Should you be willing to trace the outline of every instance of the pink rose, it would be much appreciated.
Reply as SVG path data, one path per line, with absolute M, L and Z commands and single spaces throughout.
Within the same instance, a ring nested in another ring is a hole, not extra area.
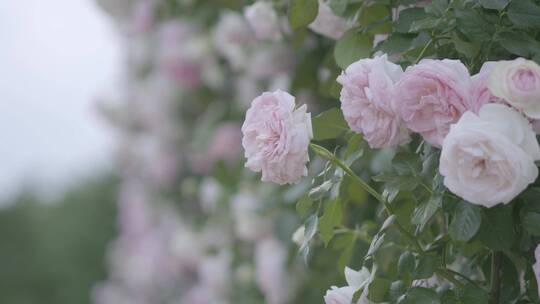
M 348 27 L 345 19 L 341 17 L 334 14 L 327 2 L 323 0 L 319 0 L 319 5 L 318 14 L 315 20 L 309 25 L 309 29 L 315 32 L 320 34 L 331 38 L 335 40 L 339 39 L 346 31 Z
M 295 99 L 292 95 L 280 90 L 272 92 L 266 92 L 253 100 L 251 107 L 247 110 L 245 122 L 242 127 L 243 138 L 242 142 L 247 160 L 246 167 L 256 172 L 262 171 L 262 181 L 271 181 L 279 184 L 296 183 L 303 176 L 307 175 L 306 163 L 309 159 L 308 150 L 309 142 L 312 137 L 311 116 L 306 111 L 305 105 L 295 109 Z
M 478 113 L 479 109 L 485 104 L 490 103 L 500 103 L 503 101 L 491 93 L 488 88 L 488 80 L 491 70 L 495 66 L 496 62 L 485 62 L 481 68 L 478 74 L 472 76 L 472 96 L 473 100 L 472 105 L 472 112 Z
M 392 106 L 392 100 L 395 84 L 403 73 L 401 67 L 388 61 L 386 55 L 370 59 L 362 59 L 350 65 L 337 79 L 342 86 L 340 101 L 343 114 L 349 126 L 353 131 L 364 134 L 366 140 L 372 148 L 394 147 L 409 141 L 408 131 Z
M 521 111 L 530 118 L 536 119 L 540 119 L 540 66 L 532 61 L 520 58 L 510 61 L 500 61 L 494 64 L 489 76 L 488 85 L 491 94 L 504 100 L 517 109 Z
M 452 123 L 457 122 L 463 113 L 473 108 L 471 95 L 472 89 L 472 81 L 467 69 L 459 60 L 442 60 L 424 59 L 417 65 L 408 67 L 396 87 L 394 105 L 410 130 L 420 133 L 426 141 L 435 146 L 440 147 Z
M 282 37 L 280 26 L 280 21 L 278 16 L 271 2 L 262 0 L 264 1 L 258 1 L 244 9 L 244 15 L 254 32 L 257 39 L 262 40 L 276 40 Z
M 477 115 L 472 112 L 466 112 L 456 124 L 452 125 L 450 130 L 443 143 L 439 170 L 444 179 L 444 184 L 450 191 L 472 203 L 490 208 L 500 203 L 508 203 L 524 190 L 530 183 L 534 182 L 538 174 L 538 169 L 535 164 L 535 160 L 540 160 L 540 147 L 530 124 L 521 114 L 506 105 L 496 104 L 487 104 L 482 107 Z
M 234 122 L 226 122 L 219 126 L 216 130 L 212 138 L 208 151 L 209 157 L 212 162 L 223 160 L 228 164 L 232 164 L 239 159 L 241 152 L 240 143 L 241 145 L 241 126 Z
M 352 287 L 348 286 L 339 288 L 335 286 L 332 286 L 331 289 L 327 290 L 327 291 L 324 297 L 325 304 L 351 304 L 353 299 L 354 294 L 356 290 Z
M 201 84 L 203 76 L 203 67 L 205 60 L 204 42 L 197 38 L 197 31 L 191 24 L 179 21 L 169 21 L 161 26 L 159 33 L 159 42 L 158 63 L 161 69 L 171 78 L 186 88 L 194 88 Z

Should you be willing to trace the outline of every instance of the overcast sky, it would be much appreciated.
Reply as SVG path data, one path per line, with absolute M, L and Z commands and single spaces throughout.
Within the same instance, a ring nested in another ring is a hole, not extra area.
M 106 126 L 99 118 L 94 109 L 95 98 L 114 86 L 117 77 L 121 53 L 112 23 L 91 0 L 1 0 L 0 5 L 0 200 L 12 193 L 22 184 L 35 184 L 55 189 L 69 181 L 110 164 L 113 143 Z

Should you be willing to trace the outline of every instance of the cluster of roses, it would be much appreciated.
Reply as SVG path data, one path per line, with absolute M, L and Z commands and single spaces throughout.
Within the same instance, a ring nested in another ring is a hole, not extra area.
M 441 149 L 440 165 L 439 170 L 444 179 L 445 186 L 454 193 L 472 203 L 490 207 L 500 203 L 508 203 L 536 179 L 538 172 L 535 161 L 540 159 L 540 147 L 536 139 L 533 126 L 540 117 L 540 66 L 533 62 L 520 58 L 510 61 L 486 62 L 479 73 L 471 77 L 466 67 L 458 60 L 443 60 L 425 59 L 403 71 L 401 67 L 391 62 L 384 55 L 369 59 L 362 59 L 350 65 L 336 80 L 342 85 L 340 101 L 343 114 L 350 128 L 354 131 L 362 134 L 372 148 L 382 148 L 395 147 L 409 142 L 411 131 L 420 134 L 426 142 Z M 271 93 L 265 93 L 255 99 L 246 114 L 246 119 L 242 128 L 247 167 L 255 171 L 262 171 L 262 180 L 283 184 L 296 182 L 307 173 L 308 149 L 312 133 L 310 116 L 305 106 L 295 109 L 294 97 L 284 92 L 278 91 Z

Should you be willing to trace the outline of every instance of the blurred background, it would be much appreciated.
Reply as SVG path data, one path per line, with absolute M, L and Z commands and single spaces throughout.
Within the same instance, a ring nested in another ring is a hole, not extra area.
M 115 228 L 115 204 L 118 177 L 113 174 L 112 156 L 113 142 L 108 128 L 96 109 L 96 99 L 116 84 L 121 58 L 121 46 L 112 20 L 90 0 L 21 0 L 17 1 L 0 1 L 0 90 L 0 152 L 2 163 L 0 176 L 0 303 L 30 303 L 90 303 L 90 286 L 106 277 L 104 257 L 107 245 L 113 237 Z

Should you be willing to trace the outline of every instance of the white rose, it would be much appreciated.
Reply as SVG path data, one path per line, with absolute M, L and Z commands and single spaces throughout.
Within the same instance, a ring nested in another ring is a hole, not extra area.
M 511 105 L 521 111 L 530 118 L 540 119 L 540 66 L 534 62 L 520 58 L 510 61 L 500 61 L 494 64 L 489 76 L 488 83 L 488 87 L 491 93 L 495 96 L 504 99 Z
M 253 4 L 249 6 L 244 9 L 244 15 L 254 32 L 257 39 L 262 40 L 276 40 L 281 38 L 280 22 L 277 14 L 273 7 L 271 2 L 265 1 L 258 1 Z
M 499 203 L 508 203 L 537 178 L 538 170 L 534 162 L 540 159 L 540 148 L 536 139 L 530 123 L 516 111 L 504 105 L 496 104 L 487 104 L 481 108 L 478 115 L 467 111 L 456 124 L 452 125 L 449 133 L 443 142 L 440 160 L 440 172 L 444 177 L 444 184 L 452 192 L 474 204 L 491 207 Z
M 325 304 L 351 304 L 354 296 L 355 290 L 353 287 L 348 286 L 339 288 L 335 286 L 332 286 L 331 289 L 327 290 L 327 291 L 324 297 Z

